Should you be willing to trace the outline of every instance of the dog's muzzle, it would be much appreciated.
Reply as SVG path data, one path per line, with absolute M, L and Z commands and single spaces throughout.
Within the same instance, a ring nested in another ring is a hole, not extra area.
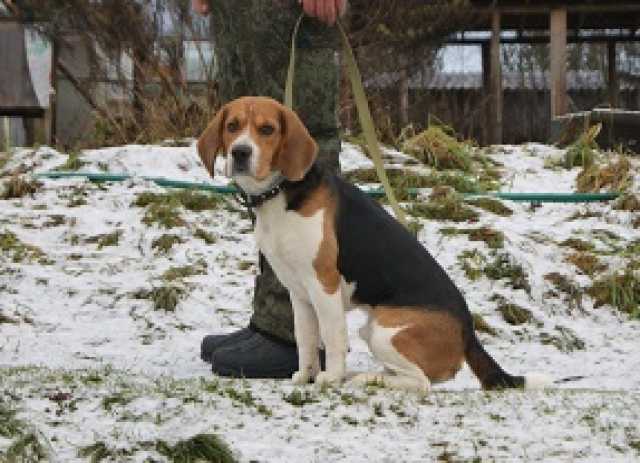
M 252 150 L 251 146 L 247 145 L 239 145 L 233 147 L 231 152 L 232 162 L 232 174 L 249 174 L 250 159 L 252 154 Z

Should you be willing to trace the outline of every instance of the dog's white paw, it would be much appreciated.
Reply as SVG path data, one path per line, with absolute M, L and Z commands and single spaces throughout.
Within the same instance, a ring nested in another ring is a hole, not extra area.
M 293 384 L 298 385 L 302 385 L 307 384 L 311 381 L 312 377 L 312 376 L 309 370 L 300 370 L 295 372 L 292 376 L 291 380 L 292 380 Z
M 315 383 L 320 386 L 327 385 L 336 385 L 342 382 L 344 378 L 344 373 L 340 373 L 324 371 L 318 374 L 315 379 Z

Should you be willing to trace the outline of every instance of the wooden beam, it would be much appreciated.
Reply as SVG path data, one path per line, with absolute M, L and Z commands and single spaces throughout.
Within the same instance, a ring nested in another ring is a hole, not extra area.
M 483 42 L 481 45 L 481 56 L 482 78 L 482 89 L 483 95 L 489 96 L 488 100 L 484 100 L 484 121 L 481 125 L 482 129 L 482 144 L 486 145 L 491 143 L 491 138 L 492 138 L 490 125 L 492 110 L 491 85 L 490 52 L 490 46 L 489 42 Z
M 640 4 L 636 1 L 625 1 L 621 0 L 606 2 L 575 2 L 571 3 L 565 2 L 547 2 L 536 0 L 524 0 L 514 2 L 494 1 L 496 0 L 479 1 L 471 0 L 471 4 L 472 8 L 480 13 L 487 13 L 497 6 L 503 14 L 528 14 L 547 13 L 549 9 L 563 7 L 570 13 L 590 13 L 603 14 L 620 12 L 627 13 L 640 11 Z
M 54 38 L 51 42 L 51 65 L 49 83 L 50 88 L 49 91 L 49 110 L 48 108 L 49 115 L 47 131 L 47 141 L 50 146 L 56 146 L 57 140 L 57 93 L 58 89 L 57 80 L 57 63 L 59 55 L 59 46 L 57 40 Z
M 567 13 L 566 8 L 556 8 L 551 10 L 550 15 L 550 63 L 551 115 L 552 118 L 565 114 L 568 110 L 566 78 L 567 60 Z
M 503 135 L 503 91 L 502 82 L 500 48 L 501 16 L 500 11 L 494 10 L 491 17 L 492 29 L 492 34 L 490 44 L 489 60 L 490 62 L 489 69 L 490 77 L 490 112 L 491 116 L 488 122 L 489 126 L 490 139 L 490 143 L 494 144 L 498 144 L 502 143 Z
M 616 63 L 616 46 L 615 42 L 611 42 L 607 44 L 608 56 L 608 77 L 609 97 L 610 107 L 618 107 L 619 101 L 619 85 L 617 68 Z
M 571 34 L 567 36 L 567 43 L 597 43 L 640 42 L 640 35 L 632 33 L 626 33 L 617 35 L 595 34 L 588 36 Z M 548 36 L 538 35 L 536 36 L 509 36 L 501 38 L 501 44 L 549 44 L 550 40 Z M 465 37 L 451 36 L 444 41 L 448 44 L 467 45 L 481 45 L 490 43 L 490 38 L 469 38 Z

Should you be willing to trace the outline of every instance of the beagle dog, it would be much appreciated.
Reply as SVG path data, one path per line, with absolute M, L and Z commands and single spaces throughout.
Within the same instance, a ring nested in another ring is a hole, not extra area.
M 222 107 L 197 142 L 197 150 L 204 165 L 213 177 L 215 156 L 221 151 L 226 158 L 225 172 L 248 197 L 256 216 L 255 233 L 258 246 L 289 293 L 294 313 L 295 336 L 299 355 L 299 370 L 292 376 L 293 383 L 340 383 L 345 377 L 347 342 L 346 310 L 356 307 L 368 310 L 368 321 L 359 332 L 373 354 L 386 367 L 382 373 L 361 373 L 351 378 L 354 383 L 380 382 L 390 387 L 427 392 L 432 384 L 453 378 L 466 360 L 484 389 L 520 387 L 542 387 L 547 380 L 534 376 L 513 376 L 505 372 L 484 349 L 475 335 L 472 318 L 462 295 L 442 268 L 415 237 L 373 200 L 338 176 L 325 173 L 316 162 L 317 145 L 295 113 L 274 100 L 264 97 L 242 97 Z M 321 342 L 326 350 L 326 370 L 321 372 L 318 353 Z

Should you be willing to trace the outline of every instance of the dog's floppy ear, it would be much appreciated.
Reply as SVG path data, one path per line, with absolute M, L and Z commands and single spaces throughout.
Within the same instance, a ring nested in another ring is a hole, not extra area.
M 223 106 L 216 114 L 214 118 L 209 124 L 198 140 L 197 143 L 197 150 L 202 162 L 212 177 L 214 176 L 214 165 L 217 154 L 223 148 L 222 135 L 227 112 L 227 107 Z
M 287 179 L 291 181 L 298 181 L 302 179 L 317 157 L 318 146 L 296 113 L 287 108 L 283 108 L 281 112 L 281 122 L 283 137 L 283 141 L 281 145 L 281 149 L 277 157 L 276 166 Z

